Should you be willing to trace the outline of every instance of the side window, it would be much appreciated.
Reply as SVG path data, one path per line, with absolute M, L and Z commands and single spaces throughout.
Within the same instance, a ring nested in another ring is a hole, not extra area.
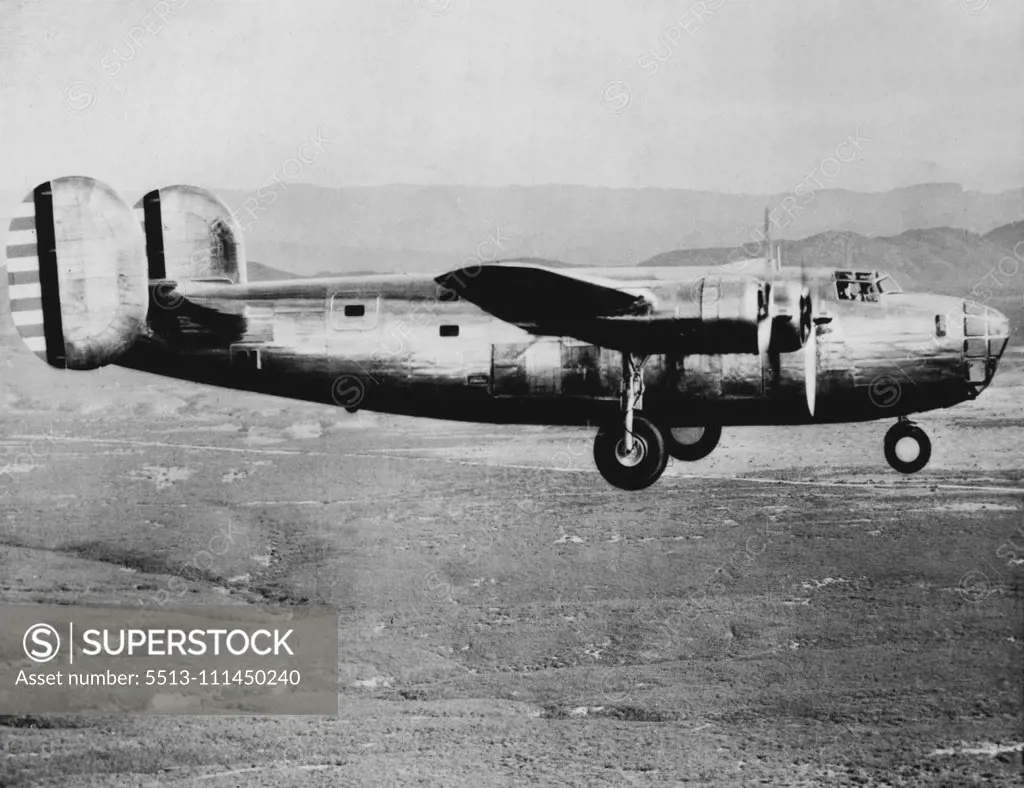
M 332 329 L 341 331 L 350 330 L 370 330 L 377 326 L 379 314 L 379 295 L 375 293 L 336 293 L 331 297 L 330 316 L 330 324 Z
M 858 300 L 860 289 L 858 283 L 855 281 L 852 273 L 842 272 L 836 272 L 835 277 L 837 296 L 839 300 Z
M 877 302 L 880 290 L 877 284 L 875 275 L 870 272 L 836 272 L 834 276 L 836 287 L 836 293 L 839 300 L 845 300 L 865 302 Z
M 858 283 L 860 286 L 860 291 L 858 297 L 860 301 L 874 302 L 878 302 L 878 294 L 876 286 L 873 282 L 865 282 L 867 281 Z

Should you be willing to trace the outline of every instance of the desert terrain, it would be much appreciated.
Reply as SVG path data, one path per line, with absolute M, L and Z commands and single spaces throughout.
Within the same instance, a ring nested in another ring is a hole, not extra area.
M 0 718 L 0 786 L 480 785 L 870 785 L 951 786 L 1020 784 L 1022 729 L 1024 502 L 1024 358 L 1013 353 L 979 401 L 918 418 L 935 443 L 931 465 L 913 477 L 901 477 L 886 466 L 880 448 L 887 424 L 727 429 L 717 451 L 699 464 L 675 463 L 655 487 L 628 494 L 606 485 L 593 467 L 588 430 L 416 421 L 235 393 L 118 370 L 59 375 L 20 351 L 3 358 L 0 446 L 12 472 L 0 513 L 0 598 L 4 601 L 155 605 L 164 591 L 177 602 L 337 606 L 340 655 L 337 717 L 36 716 Z

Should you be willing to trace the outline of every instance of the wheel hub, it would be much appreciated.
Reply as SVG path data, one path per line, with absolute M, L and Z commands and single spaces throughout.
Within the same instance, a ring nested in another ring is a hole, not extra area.
M 921 453 L 921 447 L 919 442 L 914 438 L 910 436 L 904 436 L 897 441 L 895 449 L 896 455 L 901 461 L 909 463 L 917 459 Z
M 671 437 L 677 442 L 684 445 L 693 445 L 699 443 L 706 433 L 706 428 L 701 426 L 696 427 L 674 427 L 669 430 Z
M 645 441 L 635 434 L 632 437 L 632 446 L 630 450 L 626 450 L 626 442 L 624 438 L 619 441 L 616 446 L 616 457 L 619 463 L 624 467 L 635 467 L 641 463 L 647 454 L 647 447 Z

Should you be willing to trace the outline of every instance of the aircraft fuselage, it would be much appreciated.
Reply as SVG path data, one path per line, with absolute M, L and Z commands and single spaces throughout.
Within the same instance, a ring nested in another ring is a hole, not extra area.
M 534 335 L 448 293 L 428 276 L 392 275 L 225 285 L 197 284 L 176 287 L 185 296 L 150 308 L 149 330 L 119 365 L 221 386 L 383 412 L 469 421 L 586 425 L 618 414 L 623 375 L 620 352 L 567 337 Z M 977 395 L 990 379 L 1003 344 L 988 346 L 1002 316 L 990 309 L 948 296 L 893 293 L 869 303 L 836 299 L 831 273 L 816 270 L 810 279 L 822 316 L 817 327 L 817 410 L 812 418 L 804 399 L 804 352 L 691 355 L 668 353 L 650 355 L 644 367 L 644 412 L 666 425 L 754 425 L 860 421 L 949 407 Z M 702 271 L 682 268 L 650 269 L 595 269 L 605 279 L 648 280 L 654 288 L 683 287 Z

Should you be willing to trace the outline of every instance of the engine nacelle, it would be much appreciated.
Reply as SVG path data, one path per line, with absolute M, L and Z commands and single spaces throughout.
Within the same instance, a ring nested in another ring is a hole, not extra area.
M 112 187 L 84 176 L 69 176 L 42 183 L 18 205 L 8 231 L 6 252 L 12 320 L 27 348 L 56 368 L 90 370 L 114 362 L 129 349 L 144 327 L 148 308 L 148 284 L 144 238 L 133 211 Z
M 702 335 L 698 352 L 705 354 L 726 354 L 730 353 L 763 354 L 770 343 L 772 325 L 769 317 L 767 289 L 762 281 L 746 276 L 705 276 L 695 281 L 691 286 L 693 297 L 699 304 Z
M 767 283 L 748 276 L 703 276 L 680 285 L 655 287 L 647 297 L 655 306 L 649 314 L 597 318 L 582 331 L 578 322 L 572 327 L 577 337 L 601 346 L 636 353 L 676 353 L 709 355 L 728 354 L 762 355 L 768 350 L 772 330 Z
M 237 284 L 247 282 L 246 260 L 241 228 L 228 207 L 209 191 L 189 185 L 175 185 L 148 192 L 134 207 L 144 228 L 150 280 L 172 280 L 179 283 L 220 281 Z

